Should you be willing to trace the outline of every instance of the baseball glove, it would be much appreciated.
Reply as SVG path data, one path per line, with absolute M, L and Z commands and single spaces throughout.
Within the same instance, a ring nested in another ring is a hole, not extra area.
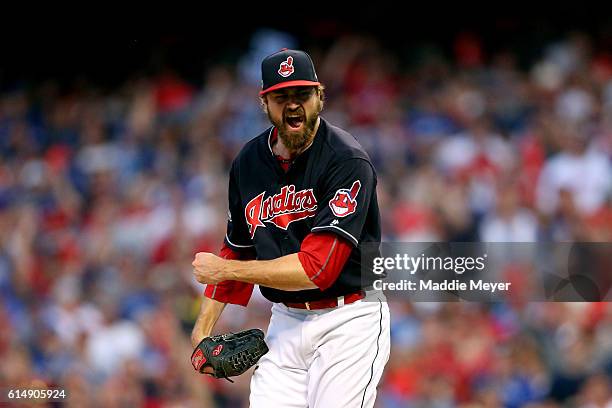
M 197 346 L 192 354 L 191 359 L 192 364 L 195 370 L 201 373 L 209 366 L 213 368 L 214 372 L 209 374 L 216 378 L 225 378 L 231 381 L 228 377 L 237 376 L 243 373 L 256 363 L 269 350 L 264 340 L 264 333 L 259 329 L 252 329 L 234 333 L 230 333 L 204 338 Z

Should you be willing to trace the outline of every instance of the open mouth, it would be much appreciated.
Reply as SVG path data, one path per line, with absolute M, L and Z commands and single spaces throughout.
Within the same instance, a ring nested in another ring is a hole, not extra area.
M 297 129 L 301 128 L 302 124 L 303 124 L 304 120 L 302 116 L 289 116 L 287 117 L 286 117 L 285 121 L 290 128 L 293 129 Z

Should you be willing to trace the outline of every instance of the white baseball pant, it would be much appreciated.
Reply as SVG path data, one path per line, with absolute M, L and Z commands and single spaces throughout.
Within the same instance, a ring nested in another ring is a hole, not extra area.
M 251 380 L 250 408 L 268 408 L 272 407 L 287 408 L 358 408 L 373 407 L 377 391 L 377 387 L 390 354 L 390 318 L 388 305 L 381 291 L 366 292 L 366 297 L 353 303 L 333 308 L 317 310 L 306 310 L 288 307 L 276 302 L 272 308 L 272 315 L 266 338 L 270 350 L 260 360 Z

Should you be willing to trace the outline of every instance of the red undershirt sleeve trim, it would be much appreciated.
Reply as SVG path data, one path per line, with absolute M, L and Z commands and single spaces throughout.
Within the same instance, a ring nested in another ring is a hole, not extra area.
M 353 247 L 346 239 L 336 234 L 328 232 L 322 232 L 320 233 L 311 233 L 303 240 L 298 257 L 306 273 L 312 282 L 316 284 L 322 291 L 332 286 L 337 279 L 345 265 L 352 251 Z
M 325 269 L 329 262 L 337 245 L 338 241 L 338 238 L 334 238 L 334 240 L 329 252 L 329 253 L 325 262 L 318 272 L 313 276 L 312 275 L 311 280 L 316 280 Z
M 247 306 L 253 291 L 255 285 L 248 283 L 228 280 L 215 285 L 207 285 L 203 295 L 220 302 Z M 225 259 L 244 260 L 255 259 L 255 254 L 251 251 L 242 251 L 238 252 L 233 250 L 224 243 L 223 247 L 218 255 Z

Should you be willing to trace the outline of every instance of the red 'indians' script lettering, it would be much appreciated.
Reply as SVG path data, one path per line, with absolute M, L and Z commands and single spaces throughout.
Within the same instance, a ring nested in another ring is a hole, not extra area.
M 251 237 L 253 238 L 258 227 L 265 227 L 264 222 L 274 223 L 277 227 L 286 230 L 290 223 L 316 215 L 317 201 L 312 189 L 297 191 L 296 193 L 294 184 L 282 187 L 279 193 L 264 199 L 265 191 L 250 200 L 245 209 L 245 216 Z

